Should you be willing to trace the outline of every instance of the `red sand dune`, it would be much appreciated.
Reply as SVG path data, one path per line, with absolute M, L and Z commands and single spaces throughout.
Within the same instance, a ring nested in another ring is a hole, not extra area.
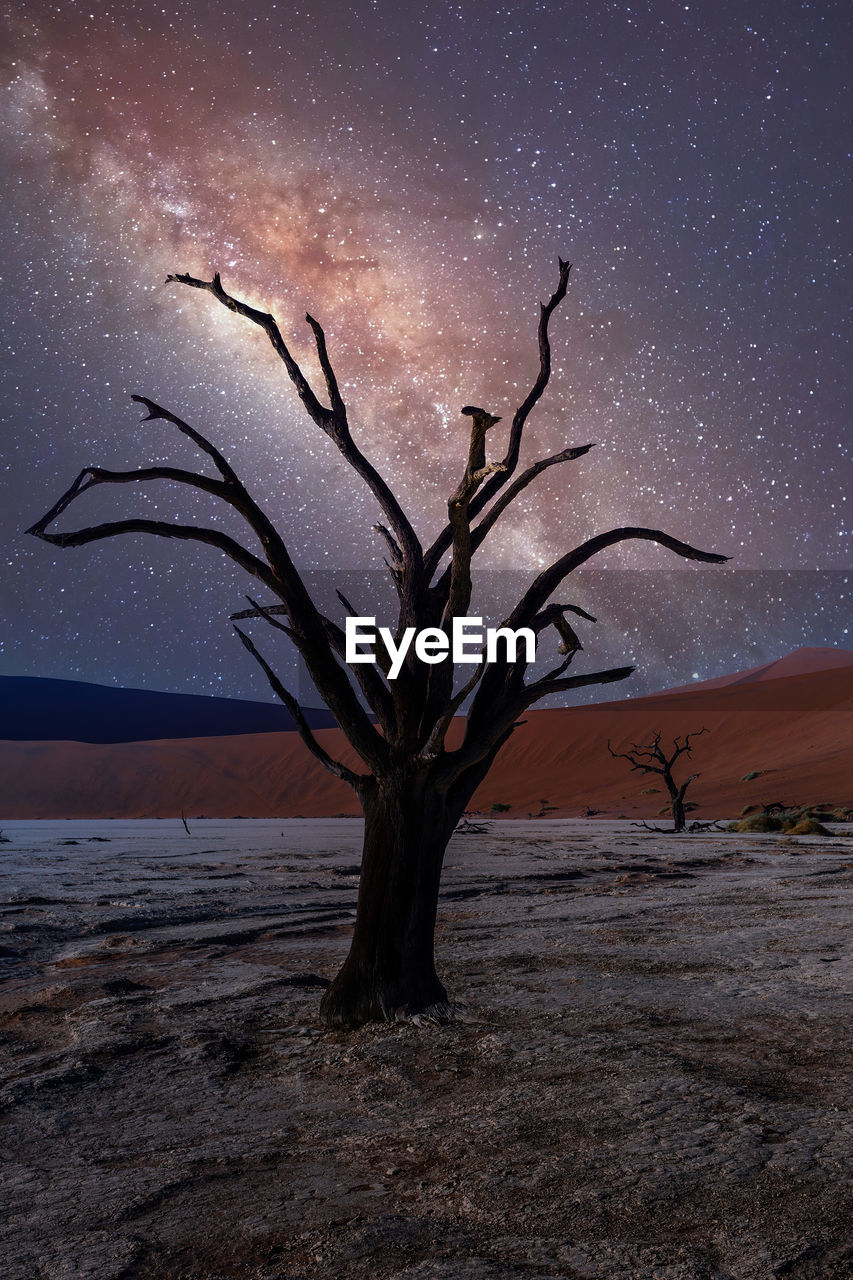
M 775 661 L 724 676 L 666 689 L 662 693 L 679 693 L 689 690 L 708 690 L 742 684 L 847 667 L 853 665 L 853 652 L 848 650 L 814 647 L 802 647 Z
M 853 806 L 853 654 L 835 650 L 802 650 L 776 663 L 725 679 L 634 700 L 531 712 L 504 748 L 471 806 L 488 812 L 493 804 L 509 805 L 511 815 L 537 814 L 544 800 L 558 815 L 577 816 L 589 806 L 605 816 L 654 817 L 664 800 L 656 777 L 631 771 L 627 763 L 609 757 L 607 739 L 619 750 L 659 729 L 665 740 L 704 727 L 711 731 L 697 740 L 687 771 L 700 773 L 687 797 L 697 804 L 696 816 L 730 816 L 749 804 L 780 801 L 789 804 L 822 803 Z M 317 766 L 294 732 L 108 745 L 61 742 L 0 742 L 0 818 L 195 817 L 327 816 L 359 812 L 350 789 Z M 338 730 L 323 730 L 316 735 L 328 751 L 351 764 L 357 763 Z M 462 733 L 461 723 L 452 730 L 455 742 Z

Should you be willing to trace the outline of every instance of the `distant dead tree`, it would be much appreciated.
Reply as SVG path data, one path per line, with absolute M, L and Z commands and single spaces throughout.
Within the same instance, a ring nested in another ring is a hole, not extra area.
M 661 776 L 669 793 L 674 832 L 683 832 L 686 826 L 684 802 L 685 794 L 689 786 L 700 774 L 694 773 L 680 784 L 676 783 L 672 771 L 673 765 L 683 755 L 691 758 L 692 746 L 691 740 L 707 732 L 706 728 L 686 734 L 682 743 L 676 736 L 673 741 L 673 749 L 668 756 L 661 746 L 661 732 L 655 732 L 648 743 L 632 744 L 629 752 L 615 752 L 608 740 L 608 749 L 612 757 L 628 760 L 633 769 L 646 773 L 654 773 Z
M 600 533 L 563 554 L 536 575 L 502 625 L 530 628 L 536 636 L 553 626 L 561 638 L 559 663 L 542 676 L 526 681 L 527 653 L 479 663 L 457 687 L 453 662 L 424 662 L 411 647 L 395 680 L 377 644 L 378 665 L 346 663 L 345 627 L 318 609 L 279 532 L 218 449 L 192 426 L 145 396 L 132 397 L 146 409 L 145 421 L 165 419 L 196 444 L 219 474 L 212 476 L 161 465 L 122 472 L 88 466 L 30 533 L 55 546 L 74 547 L 123 534 L 146 534 L 201 543 L 227 556 L 259 583 L 271 598 L 232 616 L 234 620 L 256 619 L 286 634 L 303 658 L 311 678 L 362 764 L 354 770 L 331 756 L 311 730 L 295 697 L 287 690 L 244 629 L 237 634 L 291 714 L 308 749 L 322 765 L 353 788 L 365 813 L 364 841 L 356 919 L 348 957 L 321 1001 L 321 1015 L 327 1024 L 343 1026 L 417 1013 L 440 1019 L 448 1015 L 447 996 L 434 965 L 434 929 L 444 852 L 465 808 L 525 710 L 545 696 L 627 678 L 632 666 L 565 676 L 580 644 L 565 615 L 596 621 L 576 604 L 548 602 L 565 578 L 606 549 L 627 541 L 648 540 L 690 560 L 721 564 L 726 556 L 699 550 L 655 528 L 623 527 Z M 326 395 L 323 403 L 289 349 L 274 317 L 227 293 L 217 272 L 209 281 L 186 274 L 170 275 L 167 280 L 210 294 L 213 300 L 262 329 L 282 364 L 308 417 L 334 444 L 370 492 L 382 518 L 375 528 L 387 547 L 387 564 L 399 601 L 395 643 L 411 628 L 451 636 L 453 620 L 467 615 L 472 596 L 471 559 L 512 504 L 546 469 L 581 458 L 593 445 L 566 447 L 516 473 L 526 421 L 550 380 L 549 320 L 566 295 L 571 266 L 560 260 L 557 288 L 539 311 L 538 370 L 529 392 L 515 411 L 501 460 L 486 463 L 486 436 L 500 418 L 470 405 L 461 411 L 473 419 L 466 466 L 447 506 L 448 519 L 431 546 L 424 548 L 393 490 L 356 444 L 321 324 L 307 314 Z M 132 516 L 67 532 L 48 531 L 74 500 L 97 485 L 163 481 L 189 486 L 225 503 L 238 512 L 258 544 L 256 552 L 217 529 Z M 453 751 L 446 746 L 446 731 L 469 697 L 463 741 Z M 342 609 L 352 617 L 359 611 L 339 592 Z

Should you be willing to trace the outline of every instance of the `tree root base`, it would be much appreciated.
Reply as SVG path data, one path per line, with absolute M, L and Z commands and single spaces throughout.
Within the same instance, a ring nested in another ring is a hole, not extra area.
M 445 994 L 431 1001 L 422 1001 L 394 1004 L 381 998 L 365 998 L 353 1000 L 335 998 L 331 988 L 322 1001 L 320 1007 L 320 1019 L 329 1030 L 353 1030 L 369 1023 L 410 1023 L 414 1025 L 435 1025 L 453 1022 L 456 1017 L 455 1007 L 448 1001 Z
M 415 1025 L 444 1024 L 456 1021 L 456 1008 L 447 1001 L 438 1001 L 424 1008 L 412 1011 L 405 1008 L 396 1009 L 389 1020 L 395 1022 L 407 1022 Z

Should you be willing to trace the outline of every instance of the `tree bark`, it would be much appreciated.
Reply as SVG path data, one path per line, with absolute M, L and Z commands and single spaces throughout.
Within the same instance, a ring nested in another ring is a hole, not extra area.
M 368 777 L 360 788 L 365 820 L 363 853 L 356 919 L 348 958 L 322 1000 L 320 1014 L 326 1025 L 354 1027 L 362 1023 L 421 1013 L 439 1019 L 448 1017 L 447 993 L 436 972 L 434 958 L 434 936 L 440 880 L 445 850 L 468 797 L 449 797 L 426 772 L 403 770 L 383 779 Z
M 672 798 L 671 810 L 674 826 L 674 832 L 678 833 L 684 831 L 686 824 L 685 810 L 682 796 L 677 792 Z
M 676 833 L 682 832 L 685 827 L 685 813 L 683 799 L 683 793 L 676 784 L 670 769 L 670 764 L 668 760 L 659 772 L 661 772 L 670 797 L 671 811 L 674 826 L 672 830 Z

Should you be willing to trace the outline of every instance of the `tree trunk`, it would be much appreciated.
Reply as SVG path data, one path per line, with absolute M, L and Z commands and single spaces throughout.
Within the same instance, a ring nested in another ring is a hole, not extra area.
M 684 804 L 680 797 L 676 797 L 672 803 L 672 813 L 674 825 L 674 832 L 678 833 L 685 830 L 686 822 Z
M 365 817 L 364 843 L 356 919 L 350 951 L 344 964 L 320 1004 L 321 1017 L 328 1026 L 358 1026 L 365 1022 L 389 1020 L 400 1014 L 427 1013 L 439 1018 L 447 1015 L 447 992 L 437 976 L 434 963 L 434 933 L 439 887 L 445 849 L 463 809 L 457 796 L 452 803 L 426 775 L 402 772 L 386 779 L 369 779 L 362 789 L 361 799 Z
M 686 824 L 683 790 L 678 788 L 673 781 L 667 778 L 666 779 L 671 799 L 671 809 L 674 826 L 673 830 L 676 833 L 684 831 Z

